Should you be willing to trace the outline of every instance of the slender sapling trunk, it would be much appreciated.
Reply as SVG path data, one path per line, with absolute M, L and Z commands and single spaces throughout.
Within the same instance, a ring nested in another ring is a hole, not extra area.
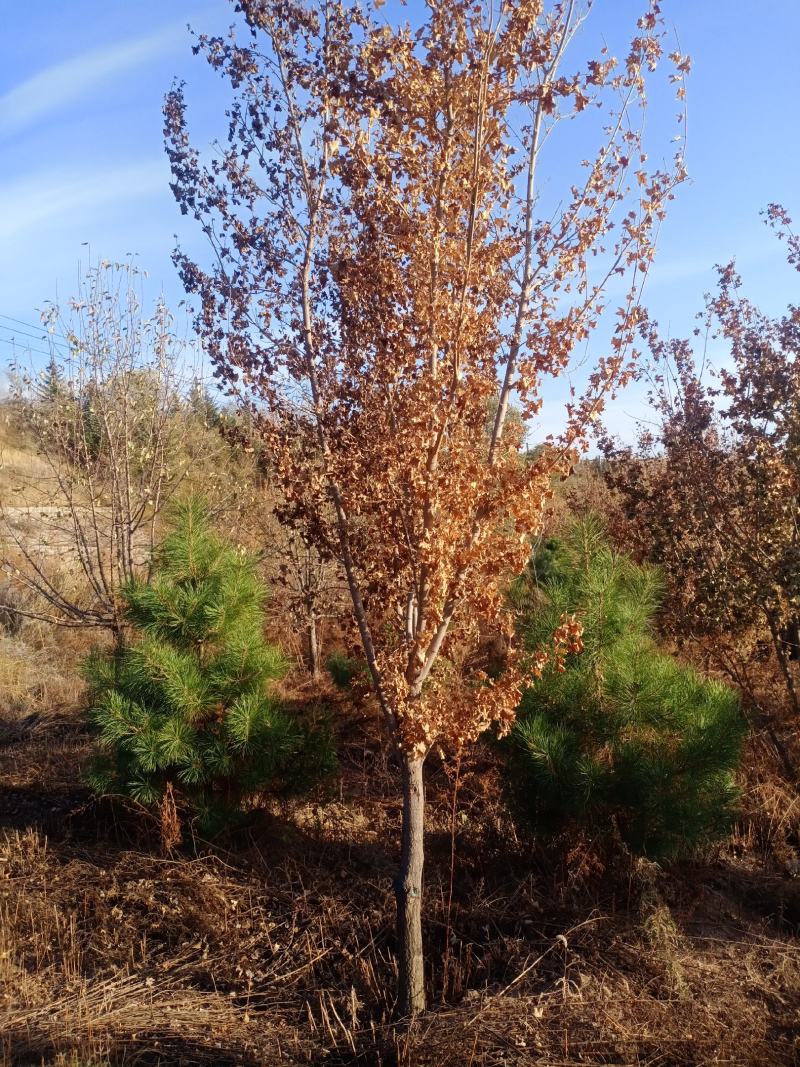
M 423 759 L 403 752 L 402 758 L 403 809 L 401 839 L 401 864 L 396 886 L 399 981 L 398 1013 L 401 1017 L 417 1015 L 425 1010 L 425 994 L 423 948 L 421 916 L 424 855 L 424 828 L 425 806 L 423 774 Z

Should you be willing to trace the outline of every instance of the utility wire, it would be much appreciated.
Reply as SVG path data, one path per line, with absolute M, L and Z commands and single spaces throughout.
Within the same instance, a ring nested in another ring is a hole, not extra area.
M 51 352 L 43 349 L 36 348 L 27 344 L 23 345 L 17 343 L 11 338 L 7 338 L 0 336 L 0 342 L 15 348 L 28 352 L 32 352 L 48 356 L 52 354 Z
M 31 328 L 35 329 L 37 328 L 35 324 L 4 314 L 0 313 L 0 318 Z
M 5 320 L 33 330 L 40 331 L 40 327 L 35 324 L 10 316 L 0 313 L 0 318 Z M 55 336 L 66 339 L 64 334 L 60 333 L 56 333 L 52 336 Z M 8 329 L 10 328 L 0 324 L 0 328 Z M 41 336 L 41 333 L 37 333 L 36 337 Z M 61 345 L 61 347 L 69 347 L 66 345 Z M 58 344 L 58 342 L 53 342 L 54 344 Z
M 39 341 L 45 340 L 45 334 L 42 333 L 36 334 L 14 328 L 0 323 L 0 330 L 4 330 L 10 333 L 15 337 L 20 336 L 33 339 Z M 68 346 L 56 341 L 51 341 L 54 347 L 64 349 L 68 351 Z

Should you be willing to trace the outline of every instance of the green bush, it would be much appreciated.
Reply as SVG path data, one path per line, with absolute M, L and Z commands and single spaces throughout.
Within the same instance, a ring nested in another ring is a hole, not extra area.
M 733 817 L 736 793 L 733 777 L 746 728 L 735 693 L 721 683 L 705 679 L 656 647 L 651 623 L 659 605 L 660 585 L 656 570 L 638 565 L 609 547 L 598 520 L 588 519 L 574 526 L 563 540 L 550 542 L 531 564 L 530 574 L 515 584 L 512 597 L 519 613 L 519 624 L 529 650 L 544 648 L 565 613 L 576 615 L 584 625 L 584 652 L 568 656 L 561 671 L 554 661 L 524 694 L 507 748 L 512 799 L 517 812 L 538 830 L 553 834 L 572 824 L 601 832 L 615 830 L 632 851 L 653 857 L 671 857 L 725 834 Z
M 335 651 L 329 655 L 324 663 L 335 685 L 341 689 L 350 689 L 355 681 L 366 678 L 367 667 L 362 661 L 348 656 L 343 652 Z
M 90 718 L 101 748 L 89 778 L 96 792 L 128 794 L 144 805 L 158 807 L 166 792 L 197 818 L 202 829 L 212 832 L 241 811 L 248 797 L 263 790 L 299 790 L 333 769 L 333 754 L 326 731 L 306 727 L 282 709 L 269 687 L 286 670 L 281 653 L 263 640 L 265 591 L 251 558 L 213 533 L 205 506 L 195 499 L 175 507 L 173 529 L 154 556 L 151 581 L 130 583 L 123 591 L 127 624 L 134 635 L 116 655 L 94 652 L 83 666 L 90 688 Z

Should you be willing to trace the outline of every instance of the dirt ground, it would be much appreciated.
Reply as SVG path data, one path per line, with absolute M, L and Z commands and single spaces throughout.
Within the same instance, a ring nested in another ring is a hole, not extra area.
M 431 756 L 426 911 L 430 1012 L 410 1027 L 392 1024 L 395 968 L 392 889 L 400 815 L 392 769 L 382 754 L 370 713 L 363 709 L 349 712 L 340 740 L 341 775 L 326 798 L 259 811 L 249 829 L 213 848 L 190 841 L 178 855 L 160 855 L 156 828 L 145 813 L 91 800 L 79 777 L 90 743 L 74 713 L 3 719 L 0 754 L 0 1062 L 6 1065 L 190 1065 L 352 1064 L 499 1067 L 595 1065 L 788 1065 L 800 1062 L 800 881 L 762 862 L 745 834 L 701 864 L 669 871 L 622 856 L 603 870 L 590 846 L 575 846 L 558 864 L 516 837 L 499 801 L 500 783 L 491 751 L 479 748 L 461 769 L 455 819 L 452 770 Z

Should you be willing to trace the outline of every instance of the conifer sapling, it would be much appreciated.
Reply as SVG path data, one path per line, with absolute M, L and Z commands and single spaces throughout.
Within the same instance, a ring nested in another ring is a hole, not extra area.
M 249 556 L 214 534 L 205 504 L 194 498 L 175 507 L 174 527 L 155 554 L 150 582 L 132 581 L 123 591 L 126 624 L 135 635 L 115 656 L 94 652 L 83 668 L 90 685 L 90 719 L 97 732 L 100 750 L 89 779 L 97 792 L 127 794 L 146 806 L 159 806 L 175 797 L 180 808 L 192 812 L 207 833 L 239 813 L 248 797 L 267 788 L 300 789 L 331 769 L 333 757 L 325 732 L 306 727 L 283 711 L 269 685 L 284 674 L 285 663 L 279 650 L 264 641 L 264 587 Z
M 670 857 L 724 834 L 730 825 L 736 794 L 733 773 L 738 762 L 745 726 L 736 694 L 723 684 L 706 678 L 658 649 L 650 630 L 660 597 L 660 580 L 654 568 L 638 565 L 610 547 L 600 524 L 590 518 L 574 526 L 562 541 L 553 541 L 533 560 L 532 571 L 514 590 L 525 641 L 534 653 L 567 612 L 583 623 L 583 651 L 546 664 L 540 679 L 525 691 L 509 744 L 512 793 L 518 814 L 541 831 L 554 832 L 575 824 L 602 834 L 614 828 L 631 850 L 653 857 Z

